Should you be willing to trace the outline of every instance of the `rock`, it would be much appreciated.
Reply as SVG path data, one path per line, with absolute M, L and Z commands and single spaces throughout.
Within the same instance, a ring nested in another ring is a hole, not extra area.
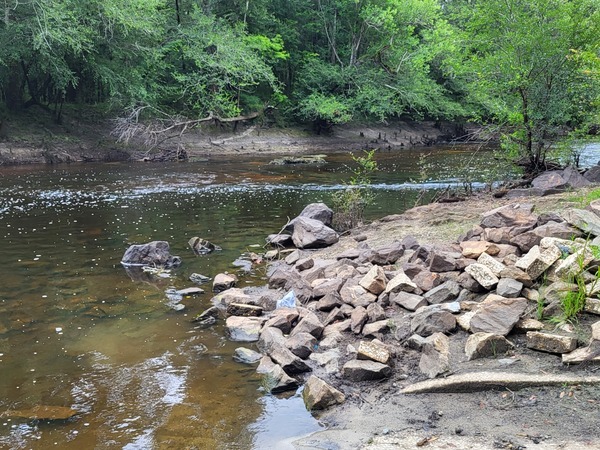
M 301 217 L 306 218 L 320 222 L 326 226 L 331 228 L 333 216 L 333 212 L 326 204 L 322 203 L 313 203 L 306 206 L 299 215 L 299 216 L 292 220 L 286 225 L 285 230 L 292 232 L 295 228 L 297 220 Z
M 431 304 L 437 304 L 445 302 L 451 301 L 457 298 L 461 290 L 461 288 L 459 284 L 453 281 L 446 281 L 446 282 L 436 287 L 427 292 L 423 295 L 424 299 L 428 301 Z
M 355 248 L 351 248 L 344 251 L 336 256 L 336 259 L 339 260 L 347 259 L 352 260 L 356 259 L 360 256 L 361 252 L 360 250 Z
M 425 306 L 429 303 L 421 296 L 405 292 L 400 292 L 393 294 L 391 294 L 390 299 L 391 302 L 400 306 L 410 311 L 415 311 L 421 307 Z
M 404 252 L 404 247 L 401 242 L 395 241 L 390 246 L 384 247 L 374 250 L 372 255 L 370 258 L 370 262 L 374 264 L 381 265 L 388 265 L 396 263 L 397 260 L 403 256 Z
M 489 294 L 486 298 L 480 305 L 470 322 L 470 328 L 472 332 L 484 332 L 506 336 L 512 329 L 526 309 L 528 301 L 524 298 L 505 298 L 495 294 Z
M 205 292 L 203 289 L 196 287 L 191 287 L 182 289 L 176 291 L 176 294 L 184 297 L 189 296 L 196 296 L 204 293 Z
M 330 292 L 320 299 L 315 305 L 317 310 L 327 312 L 332 310 L 337 307 L 341 306 L 342 302 L 341 295 L 336 291 L 332 291 L 334 292 Z
M 270 347 L 269 355 L 274 362 L 280 365 L 285 372 L 289 375 L 297 374 L 311 371 L 311 369 L 304 361 L 294 354 L 285 346 L 276 343 Z
M 415 250 L 419 247 L 419 244 L 415 237 L 411 235 L 408 235 L 403 238 L 401 242 L 402 246 L 406 249 Z
M 278 329 L 285 334 L 289 334 L 293 327 L 294 322 L 298 319 L 299 315 L 297 308 L 278 308 L 272 312 L 270 317 L 264 325 L 265 329 L 269 327 L 273 327 Z
M 426 269 L 420 264 L 407 262 L 402 265 L 401 269 L 404 274 L 410 279 L 414 278 L 418 273 L 419 273 Z M 391 279 L 390 282 L 391 284 Z M 389 287 L 389 282 L 388 285 Z
M 303 271 L 311 268 L 314 267 L 314 261 L 312 258 L 308 257 L 309 258 L 304 258 L 297 261 L 295 265 L 296 270 L 301 271 Z
M 536 350 L 545 352 L 562 354 L 571 352 L 577 348 L 577 338 L 559 335 L 532 331 L 526 333 L 527 341 L 527 347 Z
M 349 279 L 340 290 L 340 294 L 343 302 L 351 305 L 355 307 L 361 306 L 365 307 L 377 300 L 377 297 L 373 294 L 369 292 L 361 286 L 358 285 L 358 280 L 354 279 Z
M 434 273 L 426 269 L 421 271 L 413 277 L 412 281 L 418 288 L 409 291 L 417 293 L 419 288 L 421 291 L 427 292 L 437 287 L 444 282 L 442 276 L 438 273 Z
M 467 290 L 473 293 L 479 293 L 486 292 L 486 289 L 478 282 L 467 272 L 462 272 L 457 279 L 457 283 L 462 287 Z
M 286 264 L 291 265 L 295 265 L 296 262 L 301 259 L 303 253 L 296 249 L 286 256 L 284 260 Z M 291 235 L 290 238 L 291 240 Z
M 375 322 L 381 320 L 386 319 L 386 317 L 385 310 L 377 303 L 373 303 L 369 305 L 368 305 L 366 309 L 368 317 L 368 322 Z
M 481 225 L 484 228 L 521 227 L 521 226 L 532 227 L 536 225 L 538 217 L 533 214 L 533 205 L 529 204 L 517 204 L 519 203 L 499 207 L 483 214 Z
M 551 245 L 544 249 L 538 246 L 534 246 L 527 254 L 522 257 L 515 263 L 515 267 L 524 270 L 529 275 L 532 280 L 536 279 L 540 276 L 560 258 L 562 254 L 558 247 Z
M 475 279 L 483 288 L 490 290 L 494 288 L 497 284 L 499 280 L 489 268 L 479 263 L 475 263 L 470 265 L 465 268 L 465 272 Z
M 493 244 L 489 242 L 485 241 L 461 241 L 460 246 L 462 251 L 462 255 L 467 258 L 471 258 L 475 259 L 479 257 L 483 253 L 487 251 Z
M 393 277 L 387 284 L 385 290 L 386 293 L 393 293 L 401 291 L 409 292 L 413 292 L 418 289 L 416 284 L 412 282 L 408 276 L 403 272 L 401 271 Z
M 449 338 L 441 333 L 435 333 L 428 337 L 422 348 L 422 353 L 419 365 L 419 369 L 430 378 L 434 378 L 438 375 L 450 371 L 449 352 Z
M 221 249 L 220 247 L 204 239 L 197 237 L 192 237 L 188 242 L 189 246 L 196 255 L 204 255 L 216 251 L 220 251 Z
M 324 325 L 326 326 L 345 319 L 347 317 L 341 309 L 337 307 L 332 310 L 331 311 L 324 321 Z
M 450 312 L 438 309 L 432 309 L 429 307 L 423 307 L 416 311 L 411 321 L 411 332 L 419 335 L 425 337 L 429 336 L 437 332 L 445 333 L 453 330 L 456 326 L 456 319 Z
M 132 245 L 127 249 L 122 258 L 121 264 L 125 266 L 146 266 L 166 268 L 178 267 L 181 263 L 181 258 L 178 256 L 171 256 L 169 243 L 165 241 L 153 241 L 146 244 Z
M 345 401 L 345 397 L 341 392 L 314 375 L 311 375 L 304 386 L 303 394 L 302 393 L 305 404 L 308 410 L 322 410 L 334 405 L 343 403 Z
M 341 357 L 340 352 L 337 347 L 338 343 L 336 341 L 335 347 L 321 353 L 312 353 L 309 358 L 309 359 L 325 369 L 326 373 L 331 374 L 337 374 L 339 370 L 339 361 Z M 319 347 L 322 349 L 325 348 L 322 341 Z M 340 340 L 343 339 L 340 334 Z
M 319 221 L 312 219 L 300 216 L 294 220 L 294 231 L 292 237 L 295 247 L 302 249 L 326 247 L 338 242 L 339 238 L 336 232 Z
M 79 414 L 79 412 L 69 407 L 43 405 L 37 405 L 28 409 L 14 410 L 10 410 L 3 412 L 2 417 L 13 417 L 41 421 L 62 421 L 67 420 Z
M 221 273 L 215 276 L 213 283 L 213 290 L 215 293 L 219 293 L 233 287 L 237 284 L 238 280 L 237 276 L 235 274 Z
M 594 298 L 587 298 L 585 304 L 584 311 L 590 313 L 598 315 L 600 315 L 600 299 Z
M 280 233 L 278 234 L 272 234 L 268 235 L 266 239 L 266 243 L 274 247 L 283 248 L 293 245 L 292 237 L 290 234 Z
M 292 331 L 291 336 L 301 333 L 305 332 L 310 334 L 316 338 L 320 338 L 323 331 L 324 327 L 320 320 L 315 314 L 311 312 L 307 312 L 304 316 Z
M 229 336 L 232 341 L 236 341 L 249 342 L 258 341 L 261 328 L 265 321 L 265 318 L 251 317 L 247 317 L 231 316 L 226 319 L 226 326 Z
M 429 260 L 429 270 L 432 272 L 447 272 L 451 271 L 456 270 L 456 255 L 452 254 L 448 252 L 440 251 L 435 249 L 430 252 L 428 260 Z
M 562 216 L 566 222 L 583 231 L 583 232 L 591 234 L 595 236 L 600 236 L 600 217 L 590 211 L 572 208 L 562 213 Z
M 264 356 L 260 361 L 257 372 L 265 375 L 265 383 L 268 391 L 274 394 L 296 389 L 299 385 L 298 381 L 286 374 L 280 365 L 276 364 L 267 356 Z
M 358 334 L 361 332 L 364 325 L 368 319 L 368 315 L 366 310 L 363 306 L 359 306 L 354 309 L 351 315 L 351 331 L 356 334 Z
M 534 284 L 530 276 L 523 270 L 513 266 L 511 267 L 506 267 L 500 274 L 500 278 L 510 278 L 515 280 L 521 283 L 525 286 L 530 287 Z
M 387 283 L 387 279 L 383 270 L 380 266 L 374 265 L 368 272 L 360 281 L 358 284 L 368 291 L 375 295 L 379 295 L 381 293 L 385 291 Z
M 548 171 L 536 177 L 532 182 L 533 188 L 544 190 L 551 189 L 564 189 L 567 187 L 567 183 L 559 171 Z
M 317 343 L 317 339 L 312 335 L 308 333 L 304 332 L 299 332 L 287 339 L 286 343 L 286 347 L 295 355 L 303 359 L 308 358 L 313 351 Z
M 583 175 L 584 178 L 593 183 L 597 183 L 600 182 L 600 166 L 594 166 L 586 171 Z
M 358 382 L 363 381 L 377 380 L 389 377 L 392 372 L 391 368 L 387 365 L 372 361 L 364 360 L 350 360 L 342 367 L 342 376 L 352 381 Z
M 539 331 L 544 328 L 544 324 L 538 320 L 529 318 L 525 318 L 520 320 L 515 324 L 514 329 L 521 332 L 534 331 Z
M 510 227 L 502 227 L 498 228 L 485 228 L 482 235 L 482 239 L 496 244 L 503 245 L 510 244 L 510 242 L 513 237 L 511 233 L 514 229 Z
M 578 275 L 595 259 L 594 256 L 590 250 L 586 248 L 583 248 L 578 250 L 574 253 L 568 256 L 563 260 L 559 260 L 555 265 L 554 273 L 556 277 L 563 279 L 574 278 L 574 276 Z
M 486 253 L 482 253 L 478 259 L 477 258 L 477 263 L 485 266 L 490 269 L 491 272 L 497 277 L 506 267 L 505 265 L 498 261 L 494 258 Z
M 340 278 L 320 279 L 316 280 L 311 284 L 312 290 L 312 294 L 314 298 L 319 298 L 324 297 L 331 294 L 334 294 L 339 297 L 338 294 L 345 282 L 344 278 Z M 341 297 L 340 300 L 341 303 Z
M 476 313 L 476 309 L 472 310 L 458 316 L 456 319 L 458 326 L 462 329 L 466 331 L 470 331 L 470 322 L 472 318 L 475 314 Z
M 189 276 L 189 280 L 196 284 L 203 284 L 211 280 L 211 278 L 197 273 L 193 273 Z
M 357 351 L 357 359 L 362 360 L 369 360 L 377 362 L 384 364 L 389 365 L 391 360 L 391 355 L 385 346 L 374 342 L 360 341 Z
M 600 341 L 600 321 L 593 323 L 592 327 L 592 340 Z
M 379 321 L 365 324 L 362 330 L 363 336 L 368 337 L 376 337 L 389 331 L 390 325 L 393 323 L 389 320 L 381 320 Z
M 513 348 L 513 344 L 503 336 L 497 335 L 492 333 L 476 332 L 468 337 L 465 347 L 465 352 L 469 361 L 475 359 L 490 357 L 491 356 L 496 357 L 505 353 L 509 350 Z
M 532 230 L 516 236 L 511 239 L 511 243 L 518 246 L 523 252 L 528 252 L 532 247 L 541 243 L 542 238 L 547 237 L 553 237 L 563 239 L 570 239 L 581 236 L 582 232 L 566 223 L 549 222 Z
M 217 306 L 212 306 L 204 311 L 198 315 L 193 319 L 193 322 L 202 322 L 210 318 L 214 318 L 214 319 L 218 318 L 220 314 L 219 309 Z
M 262 330 L 258 341 L 257 346 L 261 352 L 266 353 L 270 353 L 271 349 L 277 346 L 286 346 L 286 339 L 280 329 L 272 327 L 268 327 L 264 326 Z
M 562 354 L 562 364 L 576 364 L 587 363 L 585 364 L 593 363 L 597 364 L 600 363 L 600 346 L 596 343 L 590 344 L 590 346 L 579 348 L 569 353 Z
M 263 314 L 263 307 L 248 304 L 230 303 L 227 307 L 227 313 L 234 316 L 253 316 L 257 317 Z
M 523 283 L 513 279 L 508 278 L 500 279 L 496 288 L 496 293 L 501 296 L 507 298 L 516 298 L 520 296 L 523 287 Z
M 573 188 L 577 189 L 583 187 L 589 186 L 591 183 L 591 181 L 587 180 L 576 168 L 569 166 L 562 171 L 562 178 L 566 181 L 567 185 Z
M 253 364 L 259 361 L 263 356 L 259 353 L 250 349 L 241 347 L 235 349 L 233 359 L 238 362 L 246 364 Z

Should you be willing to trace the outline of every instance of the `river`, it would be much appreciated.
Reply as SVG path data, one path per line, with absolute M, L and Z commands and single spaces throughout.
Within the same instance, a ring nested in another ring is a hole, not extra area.
M 264 393 L 254 368 L 234 362 L 231 355 L 239 343 L 227 341 L 222 324 L 207 328 L 197 327 L 190 319 L 210 305 L 210 293 L 182 300 L 187 308 L 178 312 L 169 307 L 165 289 L 190 287 L 189 275 L 195 272 L 211 276 L 225 270 L 241 273 L 240 286 L 265 284 L 264 268 L 256 267 L 245 273 L 243 260 L 238 266 L 231 263 L 247 252 L 261 252 L 266 234 L 277 232 L 309 202 L 326 201 L 350 177 L 353 163 L 347 152 L 328 154 L 326 163 L 318 166 L 273 166 L 265 158 L 244 158 L 232 162 L 216 157 L 201 162 L 164 164 L 120 163 L 0 168 L 0 252 L 4 264 L 0 292 L 0 448 L 66 449 L 106 448 L 147 449 L 153 448 L 244 449 L 284 448 L 292 438 L 317 431 L 322 425 L 305 410 L 299 393 L 275 397 Z M 479 187 L 507 174 L 490 152 L 472 147 L 448 147 L 433 149 L 377 152 L 379 170 L 374 178 L 375 204 L 366 212 L 369 220 L 411 208 L 421 191 L 463 185 L 463 179 Z M 167 239 L 173 254 L 181 256 L 184 264 L 169 277 L 153 282 L 133 280 L 119 263 L 128 244 Z M 79 415 L 65 421 L 33 421 L 17 417 L 16 413 L 39 405 L 72 407 Z M 224 250 L 205 256 L 194 256 L 186 242 L 195 235 L 220 245 Z

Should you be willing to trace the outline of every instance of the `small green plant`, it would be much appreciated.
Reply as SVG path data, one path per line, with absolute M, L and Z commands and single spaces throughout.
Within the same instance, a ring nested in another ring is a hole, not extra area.
M 371 188 L 371 177 L 377 170 L 377 163 L 374 157 L 375 153 L 375 149 L 364 151 L 364 156 L 353 156 L 352 159 L 356 164 L 352 176 L 344 189 L 335 193 L 332 198 L 334 211 L 334 227 L 340 231 L 346 231 L 362 224 L 366 207 L 373 203 L 374 199 L 374 195 Z

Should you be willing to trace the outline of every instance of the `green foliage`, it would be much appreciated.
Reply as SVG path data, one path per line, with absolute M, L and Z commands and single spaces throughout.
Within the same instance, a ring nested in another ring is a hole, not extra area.
M 364 156 L 352 157 L 357 166 L 352 169 L 353 174 L 343 190 L 339 191 L 333 196 L 334 224 L 335 228 L 341 231 L 346 231 L 362 224 L 365 208 L 374 202 L 374 195 L 370 187 L 372 175 L 377 171 L 377 163 L 375 160 L 375 150 L 364 151 Z

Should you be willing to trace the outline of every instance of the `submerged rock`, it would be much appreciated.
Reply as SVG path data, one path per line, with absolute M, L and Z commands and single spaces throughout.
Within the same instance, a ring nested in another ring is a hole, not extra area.
M 195 254 L 200 255 L 208 254 L 209 253 L 222 250 L 220 247 L 204 239 L 197 237 L 192 237 L 188 242 L 188 244 Z

